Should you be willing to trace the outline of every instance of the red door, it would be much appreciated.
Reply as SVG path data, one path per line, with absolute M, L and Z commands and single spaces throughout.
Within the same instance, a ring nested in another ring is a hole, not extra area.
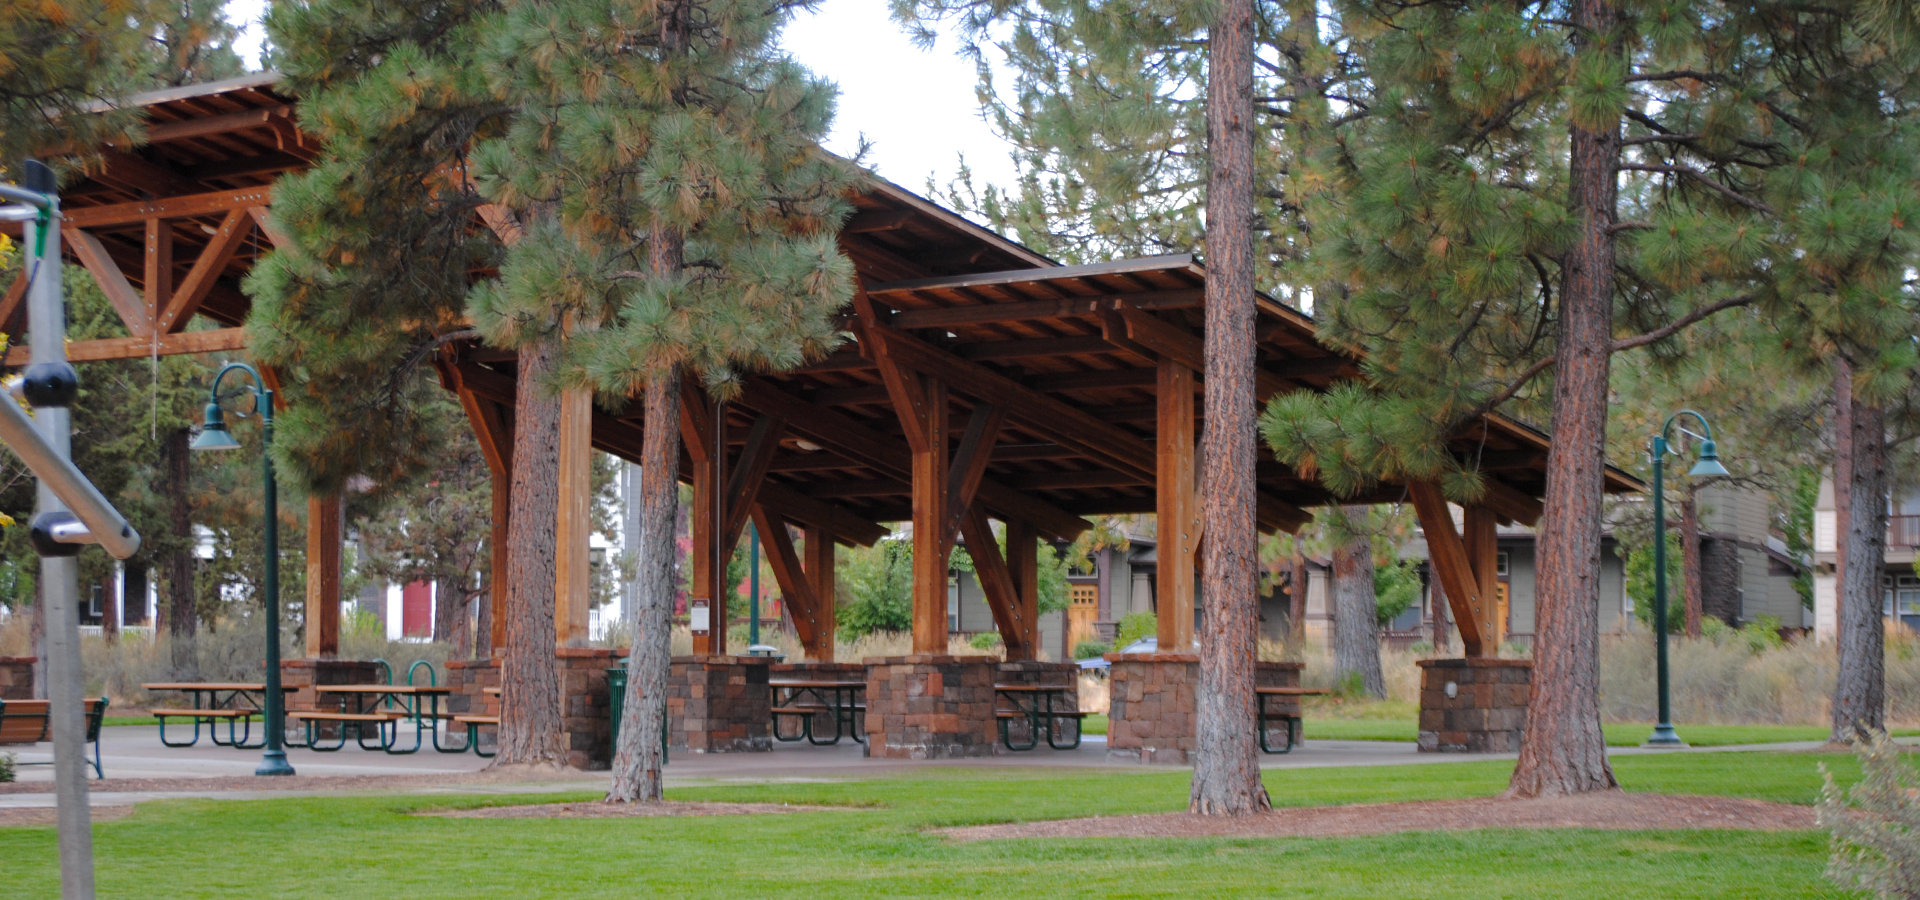
M 432 585 L 425 581 L 415 581 L 403 587 L 403 636 L 430 638 L 432 634 Z

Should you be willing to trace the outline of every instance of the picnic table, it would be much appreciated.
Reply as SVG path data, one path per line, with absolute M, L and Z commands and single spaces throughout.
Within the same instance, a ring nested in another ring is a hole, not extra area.
M 424 745 L 423 732 L 432 732 L 432 745 L 441 752 L 464 752 L 467 748 L 441 747 L 438 720 L 453 718 L 441 710 L 441 699 L 451 693 L 451 688 L 434 686 L 378 684 L 315 685 L 315 693 L 339 698 L 339 710 L 298 710 L 289 712 L 289 717 L 305 722 L 306 741 L 300 746 L 323 752 L 333 752 L 345 746 L 348 728 L 354 729 L 356 741 L 363 750 L 378 749 L 394 755 L 404 755 L 416 752 Z M 339 739 L 333 746 L 320 746 L 316 740 L 316 723 L 336 722 L 340 727 Z M 409 719 L 415 726 L 415 743 L 404 749 L 399 746 L 399 727 Z M 366 744 L 368 725 L 375 731 L 376 747 Z M 392 725 L 392 736 L 388 737 L 388 725 Z
M 1288 754 L 1295 746 L 1294 736 L 1299 729 L 1301 720 L 1299 716 L 1271 711 L 1268 703 L 1278 698 L 1283 698 L 1330 694 L 1328 689 L 1289 687 L 1255 687 L 1257 702 L 1256 723 L 1261 751 L 1271 754 Z M 1281 723 L 1287 735 L 1286 745 L 1279 749 L 1273 749 L 1269 741 L 1270 722 L 1276 720 Z
M 995 684 L 997 696 L 1011 703 L 1014 709 L 995 710 L 1001 741 L 1011 751 L 1033 750 L 1044 736 L 1050 747 L 1059 750 L 1077 749 L 1082 739 L 1082 720 L 1086 714 L 1078 710 L 1077 687 L 1073 685 Z M 1011 736 L 1010 723 L 1024 719 L 1029 724 L 1029 739 L 1023 744 L 1016 744 Z M 1072 722 L 1072 741 L 1064 744 L 1059 741 L 1060 724 Z
M 266 744 L 264 734 L 260 743 L 249 744 L 252 717 L 262 714 L 266 687 L 263 683 L 213 682 L 161 682 L 141 684 L 142 689 L 155 693 L 172 692 L 189 694 L 191 704 L 189 708 L 152 708 L 148 713 L 159 721 L 160 738 L 164 746 L 179 748 L 197 745 L 202 723 L 206 724 L 209 737 L 216 746 L 229 746 L 240 749 L 258 749 Z M 168 718 L 188 718 L 194 722 L 193 738 L 184 743 L 167 739 L 166 726 Z M 225 741 L 218 736 L 217 724 L 225 721 L 229 734 Z M 295 692 L 299 687 L 282 685 L 282 694 Z
M 769 681 L 772 699 L 773 734 L 776 739 L 785 742 L 795 742 L 803 739 L 816 746 L 834 745 L 844 736 L 851 736 L 856 742 L 864 744 L 866 740 L 859 725 L 859 717 L 866 709 L 862 698 L 866 685 L 865 681 L 787 679 Z M 835 731 L 831 739 L 822 739 L 815 735 L 814 720 L 822 716 L 830 717 Z M 784 736 L 780 727 L 783 718 L 800 718 L 801 734 L 792 737 Z

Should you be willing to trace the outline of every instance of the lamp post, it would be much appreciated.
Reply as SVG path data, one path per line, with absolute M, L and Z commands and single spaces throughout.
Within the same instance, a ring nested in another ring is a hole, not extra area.
M 1682 416 L 1692 416 L 1702 427 L 1699 459 L 1689 472 L 1690 477 L 1726 476 L 1730 473 L 1719 461 L 1710 426 L 1702 414 L 1689 409 L 1683 409 L 1668 418 L 1649 444 L 1653 470 L 1654 572 L 1655 585 L 1653 615 L 1657 638 L 1657 671 L 1658 721 L 1645 746 L 1660 747 L 1685 747 L 1685 743 L 1676 735 L 1671 722 L 1667 602 L 1664 485 L 1664 456 L 1673 453 L 1666 436 Z M 1682 427 L 1682 434 L 1693 434 Z
M 265 540 L 263 604 L 266 616 L 265 749 L 262 762 L 254 774 L 262 776 L 291 775 L 296 773 L 288 762 L 284 748 L 284 699 L 281 686 L 278 569 L 277 490 L 271 451 L 273 431 L 273 391 L 267 388 L 258 371 L 244 363 L 228 363 L 215 377 L 202 431 L 190 446 L 197 451 L 239 449 L 241 445 L 228 430 L 219 401 L 220 383 L 231 372 L 243 369 L 255 382 L 245 388 L 253 394 L 263 429 L 264 520 Z

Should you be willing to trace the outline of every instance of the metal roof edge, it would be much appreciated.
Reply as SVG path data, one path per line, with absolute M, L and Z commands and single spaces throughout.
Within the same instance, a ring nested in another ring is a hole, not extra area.
M 1041 268 L 1006 270 L 950 276 L 941 276 L 876 284 L 867 289 L 868 294 L 978 286 L 1064 279 L 1155 270 L 1190 268 L 1197 274 L 1204 274 L 1193 264 L 1191 254 L 1174 254 L 1068 266 L 1053 264 Z
M 285 77 L 277 70 L 265 70 L 231 78 L 161 89 L 135 94 L 115 101 L 101 100 L 92 102 L 84 108 L 86 112 L 102 112 L 110 109 L 147 107 L 164 103 L 238 90 L 265 86 L 277 83 Z

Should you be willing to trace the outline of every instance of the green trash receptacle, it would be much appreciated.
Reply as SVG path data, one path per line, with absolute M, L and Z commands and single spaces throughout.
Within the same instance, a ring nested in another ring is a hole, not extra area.
M 610 753 L 617 754 L 620 725 L 624 710 L 624 700 L 627 684 L 627 657 L 618 660 L 621 665 L 606 670 L 609 689 L 609 706 L 611 718 L 610 741 Z M 668 760 L 668 732 L 667 723 L 663 716 L 661 736 L 661 746 L 663 764 Z

